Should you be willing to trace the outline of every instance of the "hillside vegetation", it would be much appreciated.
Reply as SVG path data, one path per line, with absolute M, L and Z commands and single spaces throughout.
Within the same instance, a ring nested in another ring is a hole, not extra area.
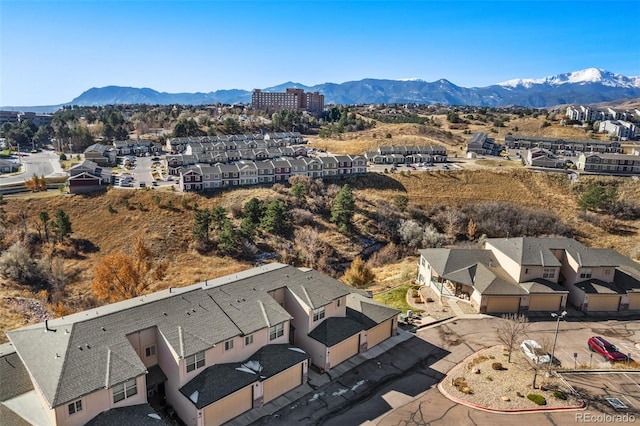
M 477 244 L 484 236 L 495 237 L 554 234 L 572 236 L 593 247 L 612 247 L 627 255 L 637 250 L 640 221 L 640 185 L 637 180 L 618 178 L 583 178 L 578 184 L 570 184 L 566 176 L 506 168 L 454 171 L 400 173 L 389 175 L 375 174 L 347 181 L 353 189 L 355 208 L 352 226 L 339 232 L 337 224 L 331 221 L 331 210 L 340 186 L 305 180 L 297 188 L 301 193 L 284 186 L 241 189 L 210 196 L 154 190 L 113 190 L 90 196 L 64 196 L 52 191 L 46 196 L 6 196 L 1 205 L 4 224 L 0 260 L 16 240 L 23 241 L 33 259 L 51 258 L 62 259 L 66 287 L 56 294 L 49 284 L 28 284 L 14 279 L 0 278 L 0 327 L 3 331 L 53 315 L 58 315 L 101 304 L 90 290 L 94 269 L 105 256 L 115 252 L 131 253 L 136 236 L 142 236 L 156 260 L 167 264 L 166 274 L 145 291 L 182 286 L 249 268 L 263 257 L 303 266 L 312 266 L 338 277 L 357 255 L 365 257 L 378 276 L 373 286 L 389 287 L 411 278 L 411 258 L 419 248 L 456 244 Z M 264 201 L 281 200 L 291 215 L 291 229 L 283 236 L 258 227 L 251 243 L 239 237 L 245 204 L 253 198 Z M 194 213 L 211 209 L 222 207 L 232 230 L 236 233 L 234 252 L 228 255 L 220 250 L 221 240 L 213 230 L 211 246 L 204 249 L 194 242 Z M 73 225 L 70 238 L 63 242 L 44 242 L 40 212 L 46 211 L 51 218 L 58 209 L 65 211 Z M 586 213 L 579 210 L 580 196 L 595 185 L 615 188 L 616 210 L 596 206 Z M 377 242 L 387 245 L 370 258 L 367 249 Z

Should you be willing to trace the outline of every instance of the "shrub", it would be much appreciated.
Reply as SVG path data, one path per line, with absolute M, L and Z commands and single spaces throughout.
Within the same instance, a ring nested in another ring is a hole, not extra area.
M 496 362 L 492 363 L 492 369 L 498 371 L 500 371 L 504 369 L 503 364 L 499 362 Z
M 543 395 L 537 394 L 528 394 L 527 397 L 527 399 L 531 400 L 533 402 L 538 405 L 545 405 L 547 404 L 546 400 Z
M 107 210 L 108 208 L 109 213 L 114 214 L 118 212 L 113 208 L 113 207 L 110 201 L 107 205 Z
M 565 393 L 561 391 L 557 390 L 553 392 L 553 396 L 558 399 L 565 400 L 567 399 L 567 397 Z

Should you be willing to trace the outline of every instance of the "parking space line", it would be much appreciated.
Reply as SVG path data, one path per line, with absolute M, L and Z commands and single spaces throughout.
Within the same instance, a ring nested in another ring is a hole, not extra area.
M 627 396 L 623 394 L 621 394 L 622 398 L 623 396 L 625 400 L 627 400 L 629 406 L 630 406 L 635 409 L 635 406 Z
M 624 376 L 639 388 L 640 388 L 640 384 L 638 384 L 638 382 L 630 377 L 629 376 L 627 373 L 623 373 Z

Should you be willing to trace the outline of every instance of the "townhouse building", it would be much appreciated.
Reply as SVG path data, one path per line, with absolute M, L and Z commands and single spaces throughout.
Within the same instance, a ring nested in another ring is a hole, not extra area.
M 535 167 L 556 168 L 565 168 L 565 162 L 559 159 L 555 154 L 550 151 L 546 149 L 540 148 L 532 148 L 527 150 L 525 161 L 527 165 Z
M 199 155 L 190 156 L 182 155 L 180 156 L 167 156 L 168 173 L 179 175 L 178 185 L 182 191 L 197 191 L 262 184 L 284 183 L 288 181 L 291 176 L 298 175 L 307 176 L 314 179 L 331 179 L 346 178 L 366 174 L 366 157 L 358 155 L 344 156 L 303 157 L 293 158 L 285 157 L 261 161 L 241 160 L 230 164 L 222 163 L 211 164 L 198 162 Z
M 165 151 L 170 154 L 179 154 L 184 153 L 188 145 L 192 145 L 192 149 L 197 150 L 202 149 L 202 151 L 211 150 L 220 151 L 265 148 L 281 148 L 291 145 L 304 144 L 304 139 L 299 132 L 275 132 L 263 134 L 246 134 L 192 137 L 188 137 L 168 138 L 165 146 Z M 200 144 L 207 145 L 207 147 L 201 148 L 197 148 Z M 191 152 L 188 154 L 199 153 L 197 152 Z M 213 147 L 209 146 L 211 143 Z
M 601 153 L 582 153 L 576 162 L 576 168 L 580 171 L 601 174 L 639 175 L 640 175 L 640 157 L 636 155 Z
M 472 136 L 472 137 L 467 143 L 466 151 L 467 153 L 471 152 L 476 154 L 485 155 L 499 155 L 504 148 L 504 147 L 496 142 L 494 138 L 490 138 L 486 133 L 482 132 L 478 132 Z
M 365 157 L 371 164 L 401 164 L 424 163 L 434 163 L 447 162 L 447 152 L 445 147 L 441 146 L 381 146 L 375 151 L 365 153 Z
M 580 140 L 556 138 L 546 138 L 533 136 L 507 135 L 505 138 L 505 144 L 508 149 L 523 149 L 540 148 L 545 149 L 553 153 L 582 152 L 615 153 L 622 153 L 623 151 L 620 142 L 616 141 L 584 140 Z
M 640 310 L 640 264 L 614 250 L 588 248 L 572 238 L 538 238 L 523 237 L 487 239 L 483 249 L 421 249 L 418 267 L 418 283 L 432 288 L 442 297 L 454 297 L 468 302 L 480 313 L 503 313 L 559 311 L 566 308 L 568 303 L 585 312 Z
M 323 372 L 397 334 L 397 311 L 360 294 L 338 281 L 316 271 L 279 264 L 271 264 L 182 288 L 173 288 L 13 330 L 6 333 L 11 343 L 0 346 L 0 370 L 3 380 L 0 392 L 3 419 L 26 419 L 41 426 L 58 425 L 111 424 L 118 418 L 126 424 L 165 424 L 155 410 L 169 404 L 185 425 L 220 425 L 247 411 L 261 406 L 306 382 L 311 363 Z

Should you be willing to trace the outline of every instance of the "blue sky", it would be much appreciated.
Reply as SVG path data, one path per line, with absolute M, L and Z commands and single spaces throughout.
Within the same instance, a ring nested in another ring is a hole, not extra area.
M 170 0 L 90 1 L 0 0 L 0 105 L 32 106 L 65 103 L 92 87 L 115 85 L 152 88 L 164 92 L 207 92 L 222 89 L 246 89 L 263 88 L 289 81 L 310 85 L 374 78 L 394 79 L 419 78 L 428 81 L 444 78 L 462 87 L 484 86 L 516 78 L 537 78 L 594 67 L 629 76 L 640 76 L 640 45 L 633 17 L 640 16 L 640 1 L 471 1 L 264 1 Z

